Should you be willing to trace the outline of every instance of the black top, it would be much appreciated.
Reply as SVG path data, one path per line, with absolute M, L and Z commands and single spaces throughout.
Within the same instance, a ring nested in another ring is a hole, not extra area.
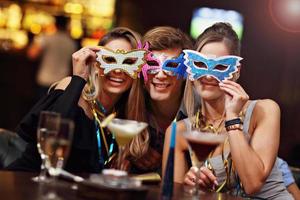
M 161 172 L 162 164 L 162 159 L 163 149 L 164 145 L 165 133 L 158 128 L 156 128 L 154 124 L 150 123 L 148 127 L 149 137 L 150 142 L 149 145 L 149 149 L 147 153 L 143 156 L 143 159 L 154 160 L 156 160 L 156 164 L 152 163 L 152 165 L 143 166 L 139 163 L 139 159 L 135 161 L 131 160 L 131 165 L 130 172 L 136 174 L 146 173 L 151 172 L 156 172 L 160 174 L 163 172 Z M 183 111 L 179 110 L 178 115 L 177 113 L 176 120 L 178 121 L 187 117 Z
M 99 161 L 99 157 L 96 133 L 96 126 L 93 120 L 89 119 L 85 114 L 83 109 L 77 105 L 86 81 L 80 77 L 76 76 L 73 76 L 70 83 L 65 90 L 52 90 L 49 94 L 38 101 L 38 102 L 24 118 L 18 126 L 16 131 L 20 136 L 22 138 L 29 143 L 28 147 L 21 160 L 19 160 L 11 166 L 11 169 L 32 170 L 39 170 L 41 162 L 36 146 L 37 139 L 36 134 L 39 113 L 43 110 L 54 111 L 60 113 L 62 117 L 68 118 L 73 120 L 75 124 L 74 134 L 70 154 L 65 167 L 68 170 L 72 172 L 85 172 L 94 173 L 102 171 L 103 166 Z M 108 138 L 108 142 L 110 142 L 111 138 Z

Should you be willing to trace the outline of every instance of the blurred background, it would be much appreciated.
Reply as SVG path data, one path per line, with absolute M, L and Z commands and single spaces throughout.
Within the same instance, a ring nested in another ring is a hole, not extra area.
M 217 21 L 230 21 L 242 41 L 242 74 L 239 81 L 248 93 L 251 99 L 269 98 L 275 100 L 280 106 L 282 114 L 281 119 L 281 140 L 279 155 L 288 161 L 290 165 L 300 167 L 300 88 L 300 0 L 253 0 L 249 1 L 231 0 L 154 0 L 150 1 L 142 0 L 21 0 L 17 1 L 7 0 L 0 0 L 0 90 L 1 94 L 0 103 L 0 127 L 13 130 L 21 119 L 29 110 L 36 101 L 37 86 L 35 78 L 41 59 L 29 59 L 27 49 L 37 35 L 51 35 L 56 31 L 54 16 L 63 15 L 67 17 L 69 21 L 67 30 L 79 48 L 86 45 L 94 45 L 107 31 L 116 26 L 126 26 L 135 30 L 142 34 L 154 26 L 168 25 L 180 28 L 194 39 L 208 26 Z

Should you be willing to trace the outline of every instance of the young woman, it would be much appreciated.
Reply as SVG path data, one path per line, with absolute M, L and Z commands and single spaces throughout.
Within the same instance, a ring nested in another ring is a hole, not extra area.
M 215 190 L 224 192 L 239 193 L 243 193 L 248 196 L 253 196 L 257 198 L 272 199 L 292 199 L 284 186 L 281 173 L 277 167 L 276 157 L 279 145 L 280 127 L 280 111 L 278 105 L 273 101 L 268 99 L 260 100 L 250 100 L 247 94 L 241 86 L 236 82 L 240 73 L 240 66 L 229 80 L 218 81 L 211 70 L 206 76 L 196 76 L 198 71 L 205 70 L 209 71 L 212 68 L 217 71 L 227 71 L 228 66 L 217 63 L 226 56 L 231 55 L 239 56 L 240 52 L 240 44 L 237 36 L 230 25 L 225 23 L 217 23 L 208 28 L 198 37 L 197 41 L 196 50 L 201 53 L 202 57 L 207 56 L 206 61 L 199 59 L 199 54 L 194 52 L 195 57 L 193 59 L 189 58 L 196 71 L 188 71 L 190 80 L 187 81 L 186 89 L 184 99 L 188 112 L 189 118 L 179 122 L 177 126 L 177 136 L 175 152 L 175 164 L 174 181 L 191 185 L 198 183 L 201 188 L 205 190 Z M 189 146 L 182 133 L 193 129 L 197 129 L 203 132 L 208 130 L 217 134 L 225 134 L 227 138 L 224 143 L 216 147 L 210 154 L 205 165 L 200 168 L 193 167 L 189 170 L 187 154 L 185 152 L 189 151 Z M 193 109 L 192 89 L 194 87 L 201 99 L 201 106 L 196 110 Z M 166 137 L 165 141 L 163 163 L 165 166 L 169 148 L 170 128 L 166 131 Z M 215 62 L 214 66 L 207 66 Z M 222 72 L 220 76 L 226 75 Z
M 114 29 L 108 33 L 100 40 L 99 45 L 106 47 L 85 47 L 76 52 L 72 55 L 73 65 L 73 76 L 60 81 L 48 95 L 39 101 L 31 111 L 22 121 L 18 127 L 17 132 L 24 139 L 31 144 L 36 145 L 36 131 L 38 118 L 40 110 L 48 110 L 58 112 L 64 117 L 73 119 L 75 123 L 75 129 L 71 151 L 66 164 L 66 169 L 71 171 L 84 172 L 100 172 L 103 168 L 108 167 L 111 159 L 117 150 L 117 146 L 114 139 L 107 129 L 101 128 L 99 121 L 112 112 L 116 112 L 118 118 L 127 118 L 128 112 L 128 103 L 133 104 L 136 99 L 131 94 L 137 83 L 135 79 L 140 66 L 133 66 L 139 68 L 132 74 L 121 67 L 123 64 L 132 65 L 142 57 L 134 58 L 126 54 L 136 49 L 140 39 L 137 34 L 129 29 L 120 27 Z M 32 160 L 38 160 L 37 152 Z M 36 165 L 36 169 L 39 169 L 39 161 Z M 97 58 L 101 64 L 96 62 Z M 118 60 L 122 60 L 120 64 Z
M 149 125 L 147 130 L 135 137 L 127 148 L 130 171 L 134 173 L 157 172 L 161 172 L 161 164 L 165 130 L 175 118 L 178 113 L 182 100 L 185 80 L 184 79 L 184 74 L 180 73 L 180 69 L 184 66 L 182 62 L 182 50 L 190 48 L 192 45 L 189 37 L 180 30 L 172 27 L 162 26 L 164 27 L 156 27 L 150 30 L 144 35 L 143 40 L 144 45 L 152 52 L 152 60 L 147 59 L 147 66 L 144 66 L 141 75 L 143 74 L 140 87 L 136 90 L 139 94 L 143 94 L 139 99 L 139 106 L 136 107 L 138 111 L 135 119 L 148 122 Z M 172 67 L 178 69 L 177 72 L 172 71 Z

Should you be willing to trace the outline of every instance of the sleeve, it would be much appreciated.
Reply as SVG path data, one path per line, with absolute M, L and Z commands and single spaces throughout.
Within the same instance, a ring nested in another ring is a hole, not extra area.
M 52 111 L 56 112 L 61 113 L 62 117 L 66 117 L 72 119 L 73 119 L 75 115 L 76 109 L 82 90 L 86 82 L 85 80 L 78 76 L 73 76 L 70 83 L 65 90 L 54 90 L 39 100 L 26 115 L 17 126 L 16 131 L 22 139 L 29 143 L 36 143 L 37 138 L 36 137 L 36 131 L 38 123 L 38 117 L 40 112 L 44 110 Z
M 291 184 L 295 182 L 294 178 L 288 165 L 286 161 L 285 161 L 280 158 L 278 158 L 278 167 L 280 171 L 282 174 L 283 180 L 286 187 L 287 187 Z

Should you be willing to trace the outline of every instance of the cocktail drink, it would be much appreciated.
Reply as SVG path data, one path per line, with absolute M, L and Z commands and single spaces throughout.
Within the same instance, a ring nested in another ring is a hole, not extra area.
M 205 160 L 211 151 L 215 149 L 218 145 L 222 144 L 226 138 L 226 135 L 222 134 L 216 134 L 203 132 L 195 131 L 190 131 L 192 132 L 188 132 L 184 133 L 184 136 L 187 140 L 193 151 L 197 157 L 199 161 L 201 161 Z
M 196 130 L 192 131 L 186 132 L 182 135 L 185 137 L 197 158 L 198 160 L 198 165 L 200 165 L 195 167 L 200 167 L 203 163 L 204 161 L 209 155 L 216 147 L 224 142 L 227 136 L 224 134 L 218 134 L 203 132 L 197 131 Z M 190 192 L 198 197 L 199 193 L 198 186 L 198 181 L 197 179 L 195 187 Z
M 128 120 L 115 118 L 109 122 L 107 126 L 109 129 L 114 135 L 119 146 L 118 168 L 121 169 L 121 162 L 122 154 L 126 144 L 128 144 L 134 137 L 140 133 L 146 128 L 148 124 L 144 122 L 140 122 L 132 120 Z

